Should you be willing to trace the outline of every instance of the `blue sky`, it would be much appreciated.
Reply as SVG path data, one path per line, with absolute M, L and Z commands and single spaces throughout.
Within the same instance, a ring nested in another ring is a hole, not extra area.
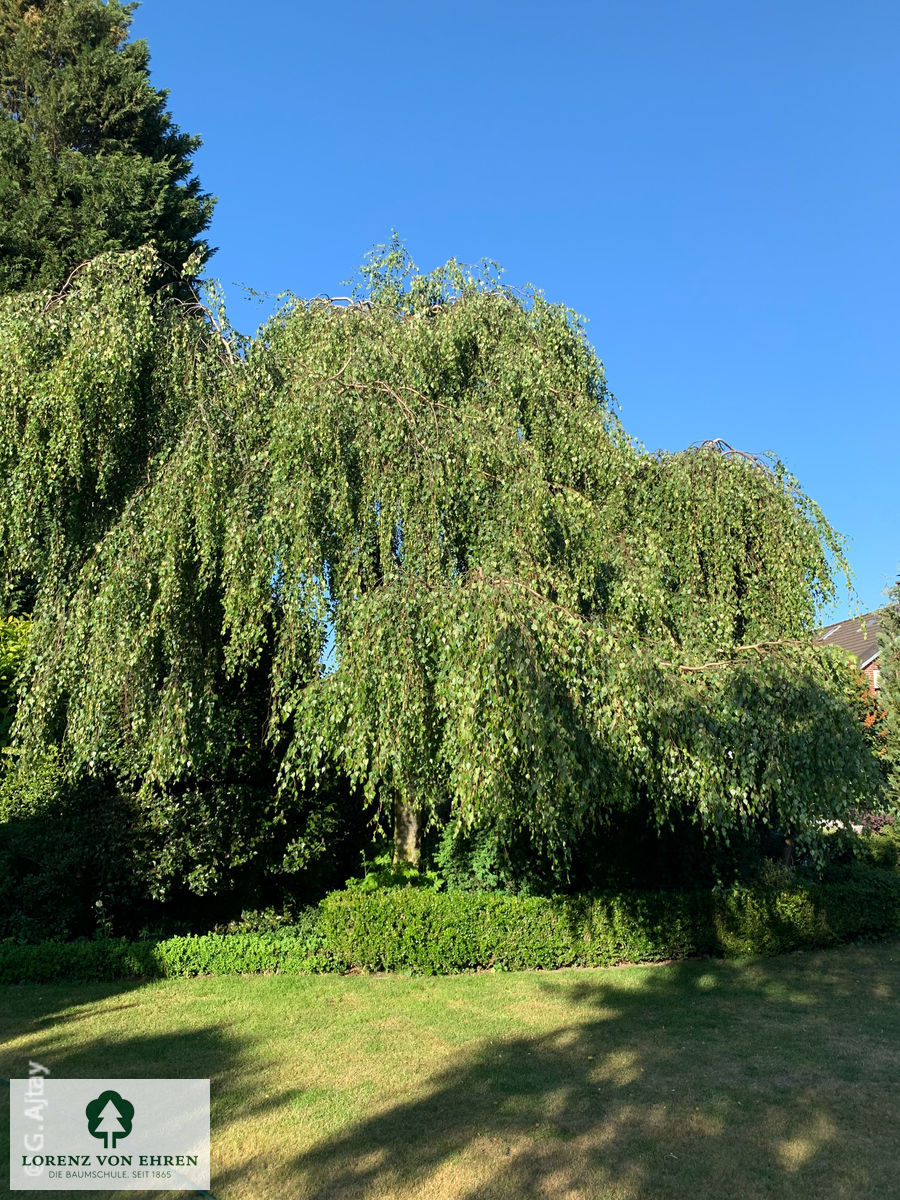
M 170 89 L 170 110 L 181 127 L 205 138 L 195 163 L 204 188 L 220 196 L 210 238 L 219 249 L 208 270 L 225 285 L 233 324 L 251 332 L 269 309 L 243 296 L 239 284 L 267 292 L 336 293 L 369 248 L 397 229 L 422 269 L 447 260 L 497 259 L 511 284 L 530 282 L 584 314 L 628 430 L 650 449 L 674 449 L 717 436 L 746 451 L 775 450 L 849 541 L 859 604 L 874 609 L 900 570 L 900 353 L 900 137 L 900 9 L 894 0 L 597 0 L 593 3 L 344 3 L 330 7 L 277 0 L 256 7 L 231 0 L 144 0 L 132 32 L 149 40 L 154 83 Z M 845 595 L 828 620 L 846 615 L 855 601 Z

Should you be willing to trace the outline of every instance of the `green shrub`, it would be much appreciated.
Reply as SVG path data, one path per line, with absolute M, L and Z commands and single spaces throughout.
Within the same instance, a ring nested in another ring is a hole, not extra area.
M 573 965 L 605 965 L 625 960 L 656 960 L 714 951 L 715 945 L 708 909 L 709 898 L 703 894 L 636 893 L 628 896 L 594 898 L 578 897 L 550 898 L 471 892 L 432 893 L 416 888 L 368 893 L 335 893 L 321 903 L 323 939 L 338 968 L 359 967 L 375 970 L 412 970 L 436 974 L 490 966 L 503 969 L 548 968 Z
M 443 878 L 434 870 L 400 862 L 395 864 L 391 850 L 386 850 L 367 858 L 363 858 L 361 875 L 348 879 L 345 885 L 348 890 L 359 890 L 367 892 L 398 887 L 423 887 L 438 890 L 443 886 Z
M 160 937 L 216 929 L 222 932 L 253 932 L 292 920 L 291 911 L 312 903 L 344 879 L 366 831 L 352 798 L 337 788 L 298 798 L 294 810 L 276 823 L 262 839 L 256 804 L 263 789 L 260 783 L 251 797 L 231 784 L 222 791 L 168 797 L 177 814 L 167 823 L 108 774 L 68 779 L 55 748 L 44 752 L 16 755 L 0 782 L 0 937 L 19 941 L 68 940 L 84 937 L 137 937 L 147 930 Z M 200 857 L 215 864 L 216 886 L 199 895 L 192 884 Z M 187 854 L 185 829 L 192 821 L 199 857 Z M 259 910 L 289 911 L 276 921 L 259 914 Z M 235 810 L 213 822 L 221 806 Z M 252 907 L 258 920 L 240 917 Z M 359 819 L 343 820 L 348 812 Z
M 900 930 L 900 877 L 896 872 L 873 868 L 865 863 L 856 862 L 849 865 L 840 879 L 811 885 L 810 891 L 819 910 L 823 913 L 826 926 L 836 941 L 858 938 L 882 937 Z
M 473 891 L 499 891 L 514 895 L 546 895 L 563 890 L 568 877 L 562 863 L 554 865 L 523 831 L 509 822 L 459 833 L 450 824 L 444 828 L 434 852 L 435 867 L 450 890 Z
M 139 860 L 142 843 L 136 806 L 103 779 L 86 779 L 75 785 L 65 780 L 54 751 L 38 756 L 16 756 L 0 787 L 0 936 L 33 941 L 43 938 L 66 938 L 123 932 L 119 927 L 143 901 Z
M 827 882 L 805 882 L 776 873 L 752 887 L 686 892 L 643 892 L 591 897 L 526 897 L 484 892 L 443 892 L 411 887 L 369 891 L 354 889 L 329 895 L 319 907 L 302 912 L 292 925 L 282 926 L 276 914 L 247 915 L 258 930 L 131 942 L 113 939 L 30 945 L 0 942 L 0 983 L 171 977 L 211 974 L 366 970 L 401 970 L 434 975 L 481 968 L 508 970 L 607 965 L 715 954 L 731 957 L 772 954 L 831 945 L 853 938 L 876 938 L 900 932 L 900 875 L 855 862 Z
M 900 855 L 900 829 L 894 824 L 886 824 L 874 832 L 861 835 L 859 839 L 861 846 L 857 856 L 862 862 L 869 862 L 876 866 L 891 870 L 896 869 Z
M 0 983 L 37 982 L 41 983 L 68 980 L 96 981 L 135 978 L 174 978 L 209 974 L 306 973 L 329 968 L 329 960 L 322 952 L 316 911 L 311 909 L 312 919 L 278 932 L 223 934 L 177 937 L 156 941 L 129 942 L 124 939 L 105 939 L 93 941 L 57 942 L 23 945 L 10 942 L 0 943 Z

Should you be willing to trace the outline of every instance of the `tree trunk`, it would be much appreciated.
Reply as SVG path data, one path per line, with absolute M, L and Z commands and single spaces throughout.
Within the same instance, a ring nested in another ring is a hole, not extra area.
M 419 860 L 419 832 L 420 822 L 418 810 L 408 799 L 397 792 L 394 801 L 394 851 L 393 860 L 395 864 L 403 864 L 417 867 Z

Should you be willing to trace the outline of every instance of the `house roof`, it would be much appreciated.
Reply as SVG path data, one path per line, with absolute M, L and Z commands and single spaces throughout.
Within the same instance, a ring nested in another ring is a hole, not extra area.
M 864 614 L 827 626 L 816 639 L 818 642 L 838 645 L 855 656 L 861 669 L 871 664 L 879 655 L 878 637 L 881 629 L 880 620 L 882 610 Z

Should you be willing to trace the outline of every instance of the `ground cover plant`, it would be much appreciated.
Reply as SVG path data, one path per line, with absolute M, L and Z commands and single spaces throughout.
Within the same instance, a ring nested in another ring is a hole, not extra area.
M 705 962 L 612 970 L 467 975 L 436 980 L 397 976 L 210 978 L 141 984 L 33 985 L 3 989 L 0 1007 L 0 1065 L 5 1078 L 27 1072 L 28 1059 L 42 1062 L 55 1076 L 197 1076 L 212 1080 L 213 1195 L 219 1200 L 249 1200 L 278 1195 L 297 1200 L 520 1200 L 524 1197 L 576 1200 L 683 1200 L 731 1195 L 763 1200 L 845 1200 L 892 1195 L 900 1162 L 900 1112 L 895 1102 L 900 1056 L 900 949 L 884 943 L 742 963 Z

